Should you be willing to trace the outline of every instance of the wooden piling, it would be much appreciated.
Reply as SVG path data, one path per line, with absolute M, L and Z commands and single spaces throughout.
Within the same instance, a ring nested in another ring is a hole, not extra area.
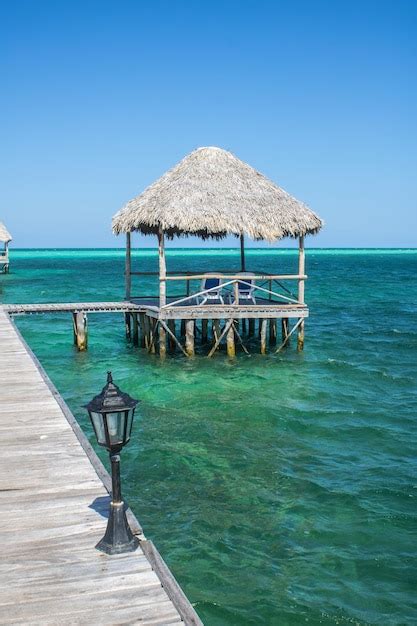
M 234 357 L 236 354 L 234 335 L 235 333 L 234 334 L 233 322 L 232 322 L 226 336 L 226 340 L 227 354 L 230 357 Z
M 73 312 L 73 323 L 74 343 L 79 351 L 83 351 L 87 350 L 88 340 L 88 334 L 87 315 L 83 312 Z
M 129 313 L 125 313 L 125 326 L 126 338 L 129 342 L 131 339 L 131 314 Z
M 194 332 L 195 322 L 191 319 L 187 319 L 185 323 L 185 341 L 186 351 L 188 356 L 194 356 L 195 352 L 194 339 Z
M 303 351 L 304 347 L 304 319 L 300 324 L 298 329 L 297 342 L 297 351 L 299 352 Z
M 261 344 L 260 349 L 261 354 L 266 354 L 266 344 L 267 324 L 267 319 L 260 319 L 260 340 Z
M 255 319 L 253 318 L 249 318 L 248 323 L 248 336 L 250 337 L 254 336 L 255 330 Z
M 289 334 L 289 319 L 287 318 L 282 318 L 281 323 L 281 327 L 282 339 L 283 343 L 287 338 Z M 286 343 L 286 345 L 289 345 L 289 339 Z
M 158 331 L 159 329 L 159 354 L 161 358 L 165 358 L 166 354 L 166 331 L 162 324 L 159 324 Z
M 272 318 L 269 321 L 269 342 L 272 346 L 272 344 L 276 344 L 277 336 L 277 332 L 276 319 Z
M 143 348 L 147 347 L 146 346 L 145 327 L 145 316 L 144 312 L 139 314 L 140 334 L 140 346 Z
M 149 318 L 150 331 L 149 338 L 149 345 L 148 350 L 151 354 L 155 354 L 156 352 L 156 334 L 157 328 L 156 330 L 157 321 L 153 318 Z
M 132 337 L 133 344 L 136 348 L 139 344 L 139 328 L 138 315 L 136 314 L 132 314 L 132 326 L 133 328 Z
M 202 344 L 203 344 L 207 343 L 208 337 L 208 319 L 202 319 L 202 327 L 201 340 Z
M 171 336 L 168 332 L 168 348 L 170 352 L 174 352 L 176 348 L 176 344 L 175 340 L 174 340 L 176 327 L 175 326 L 175 320 L 171 319 L 167 322 L 169 330 L 172 334 Z

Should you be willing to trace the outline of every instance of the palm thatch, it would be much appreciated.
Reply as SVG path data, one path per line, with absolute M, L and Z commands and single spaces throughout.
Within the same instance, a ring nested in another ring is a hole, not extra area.
M 6 243 L 10 242 L 12 239 L 11 235 L 10 234 L 5 226 L 1 221 L 0 224 L 0 241 Z
M 296 237 L 317 233 L 323 225 L 322 220 L 304 204 L 297 200 L 257 171 L 227 151 L 216 147 L 203 147 L 194 151 L 150 186 L 141 194 L 128 202 L 113 218 L 112 227 L 115 234 L 138 231 L 144 234 L 158 233 L 160 227 L 170 239 L 175 235 L 194 235 L 204 238 L 222 238 L 228 235 L 246 235 L 255 240 L 273 241 L 286 237 Z

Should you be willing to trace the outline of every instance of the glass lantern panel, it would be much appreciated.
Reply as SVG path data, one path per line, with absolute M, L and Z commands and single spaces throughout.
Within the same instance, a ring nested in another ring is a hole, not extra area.
M 134 408 L 127 410 L 127 420 L 126 437 L 126 441 L 129 441 L 131 436 L 134 412 L 135 412 L 135 408 Z
M 101 413 L 93 412 L 91 410 L 90 414 L 94 429 L 96 434 L 97 440 L 100 445 L 106 445 L 106 436 L 104 426 L 103 416 Z
M 124 443 L 124 436 L 125 414 L 124 410 L 118 412 L 114 412 L 106 414 L 107 420 L 108 431 L 109 433 L 110 445 L 116 445 Z

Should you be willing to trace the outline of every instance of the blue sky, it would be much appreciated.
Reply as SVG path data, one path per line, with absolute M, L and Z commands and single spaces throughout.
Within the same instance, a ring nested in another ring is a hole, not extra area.
M 1 112 L 0 171 L 0 219 L 6 222 L 18 247 L 92 247 L 124 245 L 110 233 L 111 217 L 121 206 L 197 146 L 216 145 L 230 150 L 312 207 L 327 222 L 323 233 L 307 241 L 310 246 L 416 246 L 417 223 L 417 4 L 414 0 L 344 1 L 187 0 L 41 2 L 23 0 L 0 3 Z M 143 245 L 154 245 L 152 238 L 144 238 Z

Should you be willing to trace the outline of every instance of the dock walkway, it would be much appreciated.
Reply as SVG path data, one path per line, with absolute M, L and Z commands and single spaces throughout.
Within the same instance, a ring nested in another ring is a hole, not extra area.
M 109 557 L 93 547 L 104 534 L 109 501 L 109 477 L 75 420 L 14 326 L 6 312 L 0 306 L 0 342 L 1 364 L 0 387 L 0 434 L 2 445 L 0 460 L 0 541 L 1 549 L 0 572 L 0 624 L 72 625 L 77 624 L 129 624 L 164 625 L 181 623 L 181 618 L 187 624 L 202 624 L 152 543 L 144 537 L 136 518 L 129 512 L 130 525 L 141 541 L 137 552 Z

